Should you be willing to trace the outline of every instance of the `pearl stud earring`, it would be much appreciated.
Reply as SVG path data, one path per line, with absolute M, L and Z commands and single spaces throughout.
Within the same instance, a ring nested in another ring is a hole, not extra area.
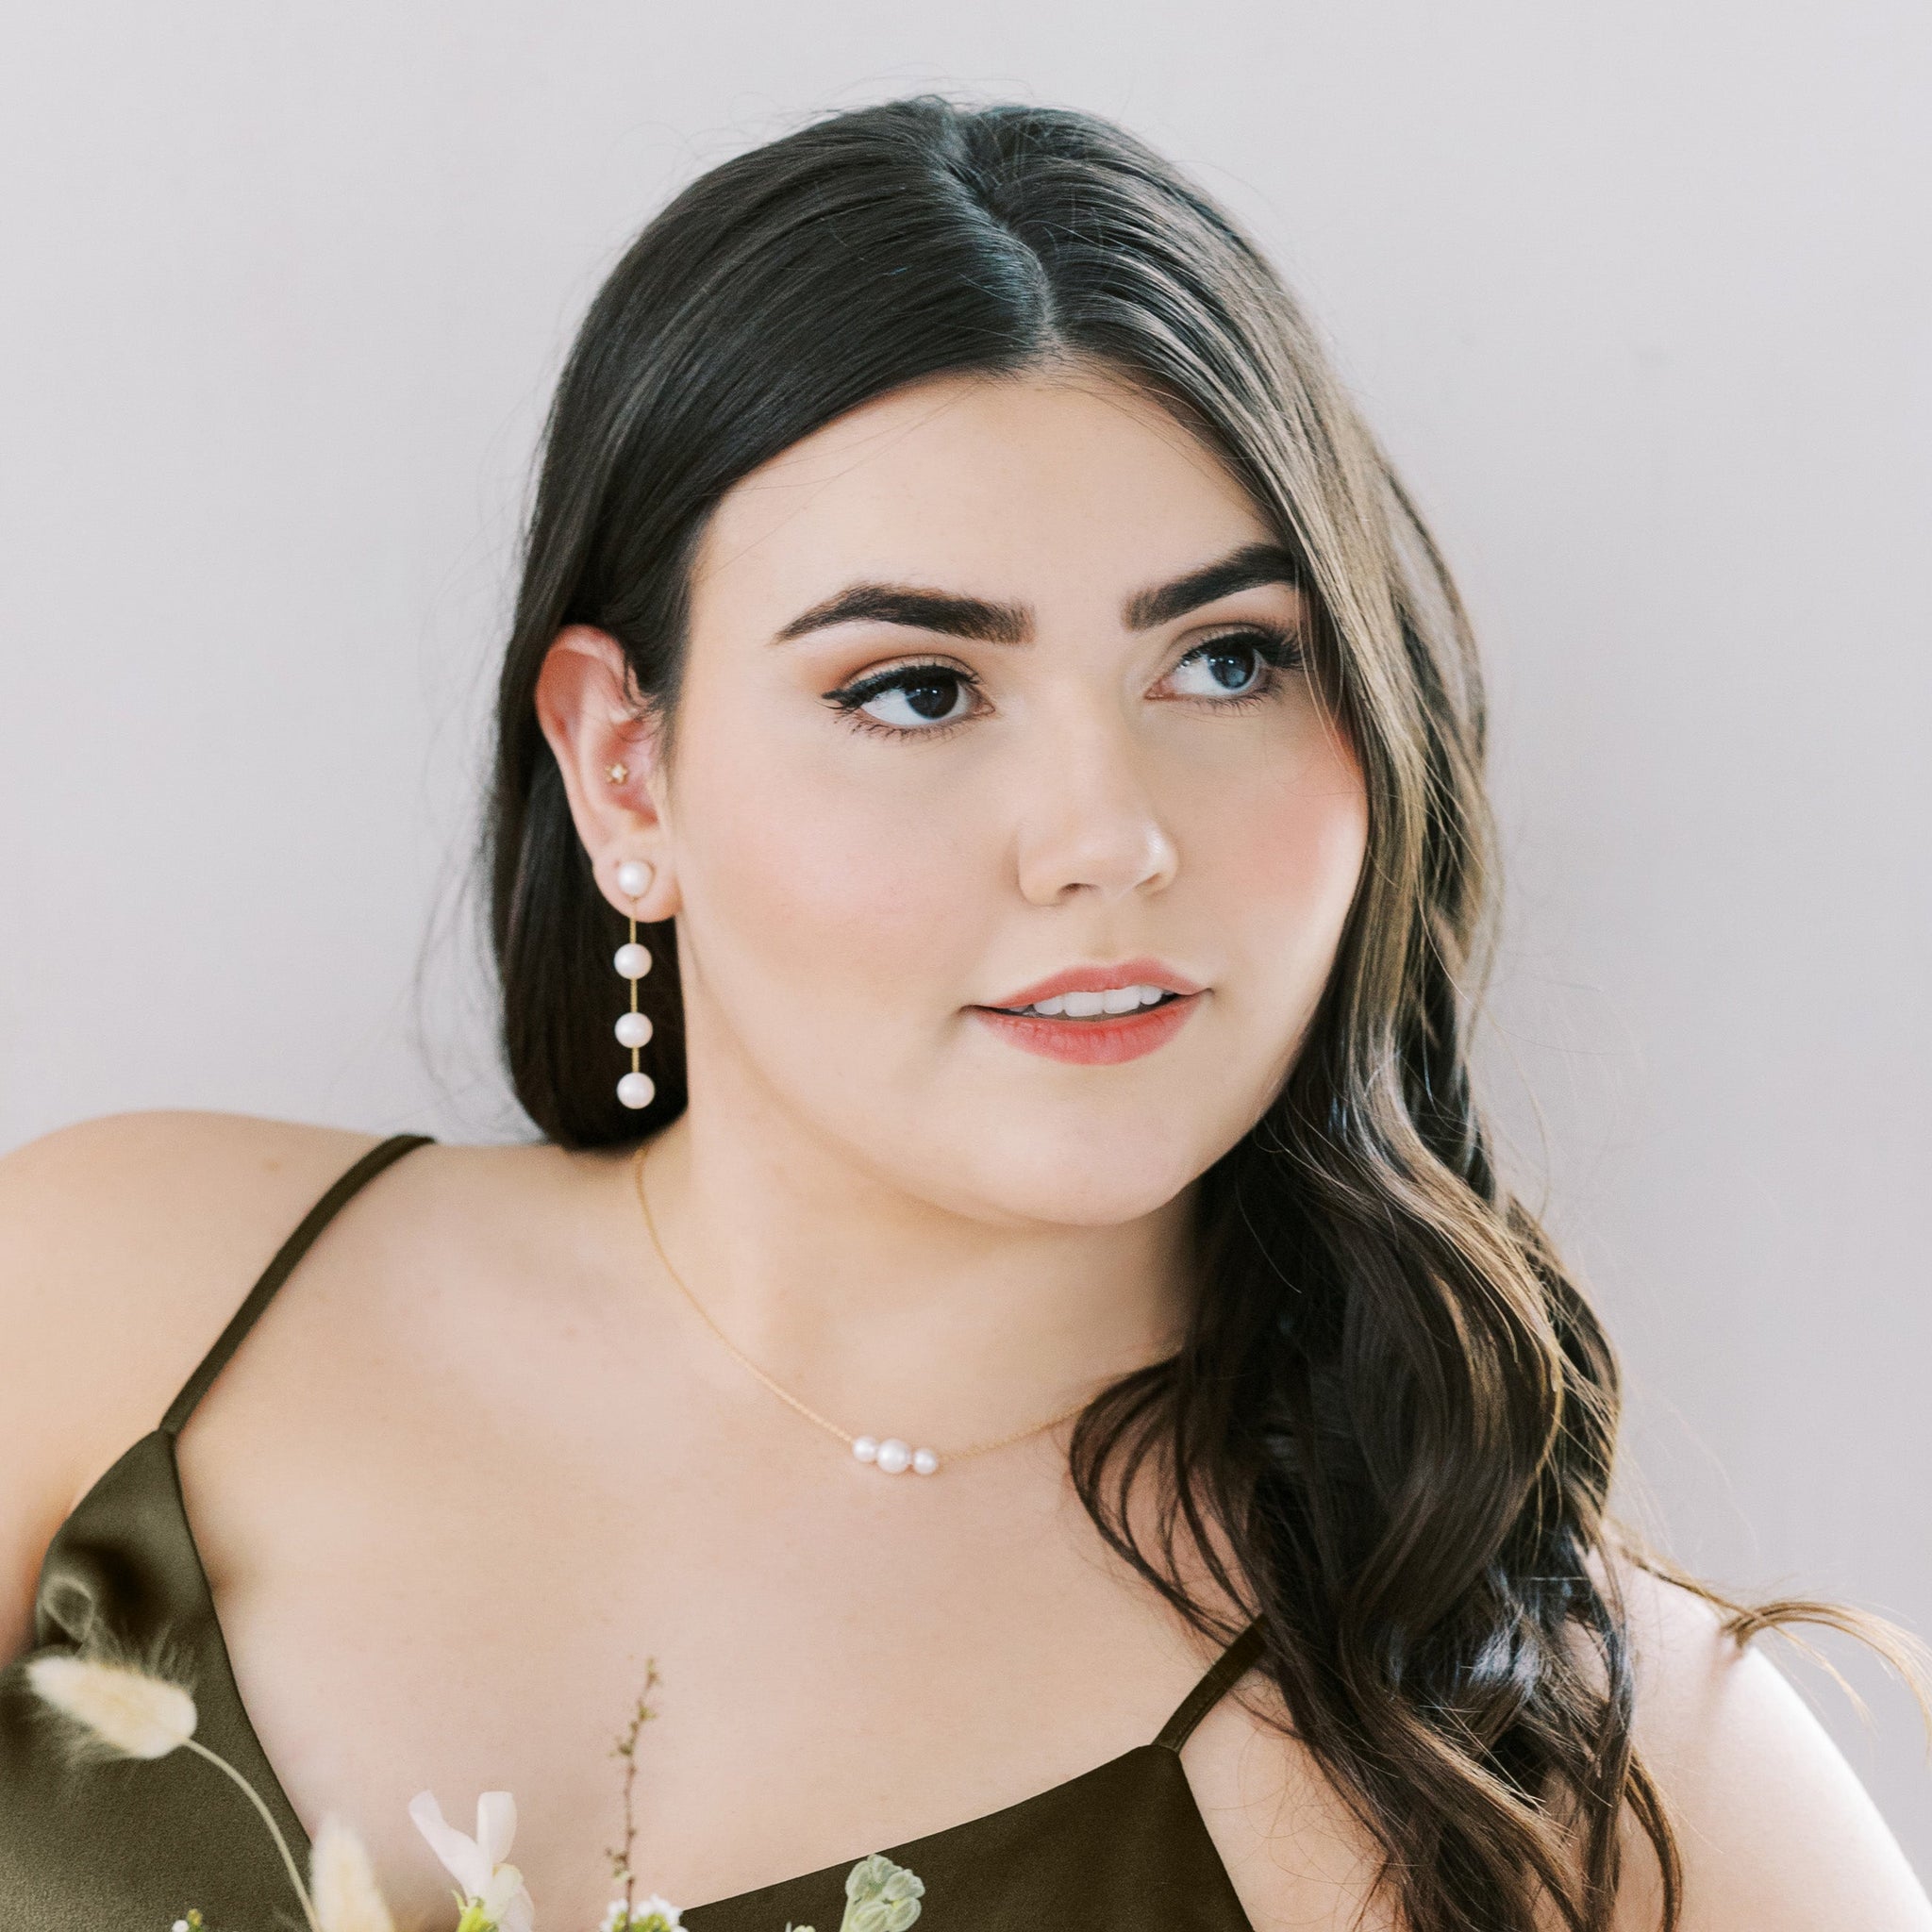
M 607 767 L 606 776 L 609 783 L 618 784 L 625 782 L 628 775 L 627 767 L 621 761 Z
M 614 1029 L 619 1044 L 631 1050 L 631 1070 L 619 1080 L 615 1092 L 622 1105 L 636 1111 L 648 1106 L 655 1095 L 655 1084 L 640 1067 L 640 1050 L 653 1036 L 652 1021 L 639 1009 L 638 981 L 651 970 L 651 954 L 637 939 L 637 902 L 649 889 L 654 877 L 654 868 L 646 861 L 632 859 L 619 863 L 615 875 L 618 888 L 631 902 L 628 941 L 615 953 L 613 963 L 618 974 L 630 983 L 630 1008 L 619 1016 Z

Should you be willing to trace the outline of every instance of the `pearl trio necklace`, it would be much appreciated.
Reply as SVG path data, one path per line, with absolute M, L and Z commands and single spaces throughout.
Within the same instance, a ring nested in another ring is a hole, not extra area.
M 648 1203 L 643 1179 L 644 1149 L 641 1147 L 631 1162 L 635 1191 L 653 1249 L 662 1268 L 724 1348 L 769 1390 L 803 1417 L 847 1444 L 855 1459 L 889 1475 L 908 1471 L 924 1475 L 938 1474 L 943 1458 L 929 1447 L 914 1447 L 897 1437 L 855 1436 L 824 1418 L 777 1383 L 725 1335 L 668 1260 L 657 1232 Z M 1088 1405 L 1085 1399 L 1044 1423 L 1026 1425 L 1005 1435 L 946 1453 L 944 1463 L 958 1462 L 1042 1432 L 1078 1414 Z

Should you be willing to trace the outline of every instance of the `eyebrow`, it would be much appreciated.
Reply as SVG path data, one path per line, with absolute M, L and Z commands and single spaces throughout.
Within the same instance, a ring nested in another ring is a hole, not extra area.
M 1026 608 L 897 584 L 868 582 L 852 585 L 791 620 L 775 635 L 774 641 L 785 641 L 811 631 L 847 622 L 867 621 L 905 625 L 931 632 L 1016 645 L 1031 641 L 1031 611 Z
M 1276 543 L 1254 542 L 1166 585 L 1136 593 L 1127 600 L 1123 615 L 1129 630 L 1145 630 L 1172 621 L 1206 604 L 1244 590 L 1269 584 L 1302 585 L 1303 573 L 1294 555 Z
M 839 624 L 862 621 L 899 625 L 934 633 L 1006 644 L 1025 644 L 1033 640 L 1033 611 L 1025 605 L 1001 603 L 902 584 L 862 582 L 853 584 L 791 620 L 773 639 L 777 643 Z M 1123 618 L 1129 630 L 1143 631 L 1170 622 L 1204 605 L 1243 590 L 1269 584 L 1303 585 L 1305 575 L 1294 555 L 1276 543 L 1256 541 L 1166 584 L 1133 593 L 1123 607 Z

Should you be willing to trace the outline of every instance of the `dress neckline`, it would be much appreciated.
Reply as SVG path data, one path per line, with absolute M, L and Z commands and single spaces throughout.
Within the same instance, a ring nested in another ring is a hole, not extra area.
M 1202 1717 L 1257 1659 L 1262 1644 L 1259 1621 L 1245 1625 L 1209 1665 L 1155 1739 L 1139 1743 L 1060 1782 L 904 1843 L 913 1845 L 952 1839 L 1051 1805 L 1085 1783 L 1101 1780 L 1134 1761 L 1164 1762 L 1158 1774 L 1178 1777 L 1186 1801 L 1184 1809 L 1223 1875 L 1227 1875 L 1180 1758 L 1180 1747 Z M 192 1689 L 199 1708 L 212 1697 L 226 1703 L 229 1720 L 253 1746 L 265 1785 L 262 1795 L 296 1832 L 298 1861 L 306 1866 L 311 1844 L 309 1834 L 257 1730 L 241 1691 L 217 1606 L 187 1506 L 179 1470 L 176 1431 L 161 1425 L 137 1441 L 80 1498 L 66 1522 L 82 1517 L 92 1497 L 122 1465 L 144 1455 L 160 1454 L 166 1467 L 180 1539 L 193 1558 L 192 1568 L 210 1643 L 220 1667 L 213 1682 L 198 1682 Z M 881 1847 L 870 1846 L 822 1867 L 745 1889 L 681 1910 L 691 1915 L 731 1907 L 758 1895 L 844 1874 L 854 1861 Z M 67 1527 L 64 1522 L 53 1540 L 57 1544 Z
M 69 1529 L 123 1468 L 157 1455 L 162 1461 L 174 1516 L 173 1529 L 191 1558 L 188 1567 L 213 1666 L 212 1680 L 195 1683 L 196 1705 L 219 1701 L 233 1730 L 253 1752 L 263 1798 L 295 1834 L 304 1863 L 311 1848 L 308 1833 L 260 1739 L 242 1696 L 182 1486 L 177 1453 L 178 1434 L 215 1378 L 309 1246 L 342 1206 L 370 1179 L 432 1137 L 397 1133 L 371 1147 L 319 1199 L 281 1246 L 153 1430 L 138 1440 L 91 1485 L 55 1533 L 42 1569 L 45 1576 Z M 1140 1762 L 1158 1765 L 1157 1777 L 1178 1778 L 1186 1829 L 1197 1835 L 1204 1862 L 1234 1890 L 1182 1764 L 1179 1750 L 1204 1715 L 1257 1660 L 1263 1646 L 1263 1629 L 1257 1619 L 1242 1628 L 1209 1665 L 1153 1740 L 1134 1746 L 1066 1780 L 900 1845 L 900 1850 L 949 1840 L 1052 1807 L 1073 1790 Z M 683 1909 L 702 1915 L 842 1874 L 858 1858 L 881 1847 L 871 1846 L 835 1863 Z

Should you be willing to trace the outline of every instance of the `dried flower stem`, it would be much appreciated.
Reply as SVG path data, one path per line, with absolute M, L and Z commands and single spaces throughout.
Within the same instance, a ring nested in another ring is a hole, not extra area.
M 311 1899 L 287 1841 L 268 1807 L 250 1781 L 225 1759 L 191 1737 L 183 1740 L 180 1747 L 192 1751 L 217 1767 L 240 1788 L 255 1807 L 271 1834 L 279 1852 L 311 1932 L 322 1932 Z
M 613 1879 L 622 1879 L 624 1886 L 625 1923 L 628 1925 L 634 1903 L 635 1875 L 630 1863 L 636 1832 L 632 1796 L 636 1773 L 635 1755 L 638 1740 L 644 1723 L 656 1715 L 646 1701 L 659 1681 L 654 1659 L 647 1658 L 645 1681 L 625 1731 L 621 1735 L 610 1754 L 625 1760 L 622 1801 L 625 1837 L 622 1851 L 607 1850 L 607 1856 L 611 1859 Z

